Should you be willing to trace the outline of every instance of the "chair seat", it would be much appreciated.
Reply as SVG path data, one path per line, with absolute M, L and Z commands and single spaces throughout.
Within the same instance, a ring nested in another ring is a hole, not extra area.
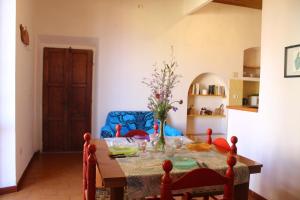
M 110 198 L 110 190 L 105 188 L 96 188 L 96 200 L 109 200 Z
M 96 200 L 109 200 L 110 198 L 110 189 L 108 188 L 96 188 Z M 127 200 L 128 199 L 127 194 L 125 189 L 124 193 L 124 197 L 123 200 Z
M 96 200 L 109 200 L 110 198 L 109 190 L 108 190 L 105 188 L 97 188 L 96 191 Z M 87 190 L 85 190 L 84 193 L 86 199 L 88 199 L 87 194 Z

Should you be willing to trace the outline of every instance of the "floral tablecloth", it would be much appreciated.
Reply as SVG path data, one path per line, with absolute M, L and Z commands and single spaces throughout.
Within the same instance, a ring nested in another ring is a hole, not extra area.
M 160 186 L 161 178 L 164 173 L 162 166 L 163 161 L 171 158 L 160 152 L 155 152 L 149 144 L 145 153 L 141 152 L 138 157 L 116 158 L 127 179 L 127 186 L 126 191 L 128 199 L 139 199 L 148 196 L 160 194 Z M 197 152 L 188 150 L 185 145 L 180 149 L 176 149 L 174 157 L 180 157 L 191 158 L 197 161 L 199 165 L 188 169 L 178 169 L 174 167 L 171 172 L 171 175 L 174 181 L 186 172 L 198 167 L 207 167 L 215 170 L 224 175 L 228 166 L 227 165 L 227 156 L 219 153 L 213 150 Z M 249 181 L 249 169 L 245 164 L 238 162 L 237 163 L 234 168 L 235 176 L 235 184 L 241 184 Z M 208 191 L 218 191 L 222 190 L 223 186 L 219 187 L 207 187 L 194 189 L 190 192 L 198 193 Z M 189 139 L 185 138 L 184 141 L 185 144 L 191 142 Z M 107 140 L 107 144 L 111 146 L 111 141 Z M 167 144 L 171 140 L 167 138 Z M 176 191 L 179 193 L 183 191 Z M 128 145 L 134 145 L 133 143 Z

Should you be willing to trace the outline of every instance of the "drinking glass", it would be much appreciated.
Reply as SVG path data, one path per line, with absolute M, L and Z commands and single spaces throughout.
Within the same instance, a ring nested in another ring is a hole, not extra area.
M 166 144 L 165 147 L 165 155 L 169 157 L 173 157 L 175 153 L 176 149 L 176 146 L 173 144 L 174 145 L 170 144 Z
M 175 144 L 176 149 L 180 149 L 183 145 L 183 139 L 181 136 L 180 138 L 176 138 L 174 141 L 174 146 Z
M 143 152 L 144 153 L 145 153 L 147 145 L 147 141 L 145 140 L 141 141 L 140 142 L 139 140 L 138 145 L 139 150 Z

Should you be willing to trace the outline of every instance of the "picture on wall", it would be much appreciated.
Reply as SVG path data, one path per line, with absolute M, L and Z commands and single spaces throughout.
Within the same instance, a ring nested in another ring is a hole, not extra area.
M 293 77 L 300 77 L 300 44 L 296 45 L 290 46 L 285 47 L 285 62 L 284 73 L 284 77 L 288 78 Z

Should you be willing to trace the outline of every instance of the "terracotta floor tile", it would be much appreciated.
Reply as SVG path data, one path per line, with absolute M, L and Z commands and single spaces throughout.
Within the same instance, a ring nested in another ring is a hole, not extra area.
M 23 184 L 20 191 L 18 192 L 0 196 L 0 200 L 82 200 L 82 192 L 81 188 L 82 184 L 82 154 L 78 153 L 63 153 L 59 154 L 41 154 L 35 159 L 33 161 L 24 179 Z

